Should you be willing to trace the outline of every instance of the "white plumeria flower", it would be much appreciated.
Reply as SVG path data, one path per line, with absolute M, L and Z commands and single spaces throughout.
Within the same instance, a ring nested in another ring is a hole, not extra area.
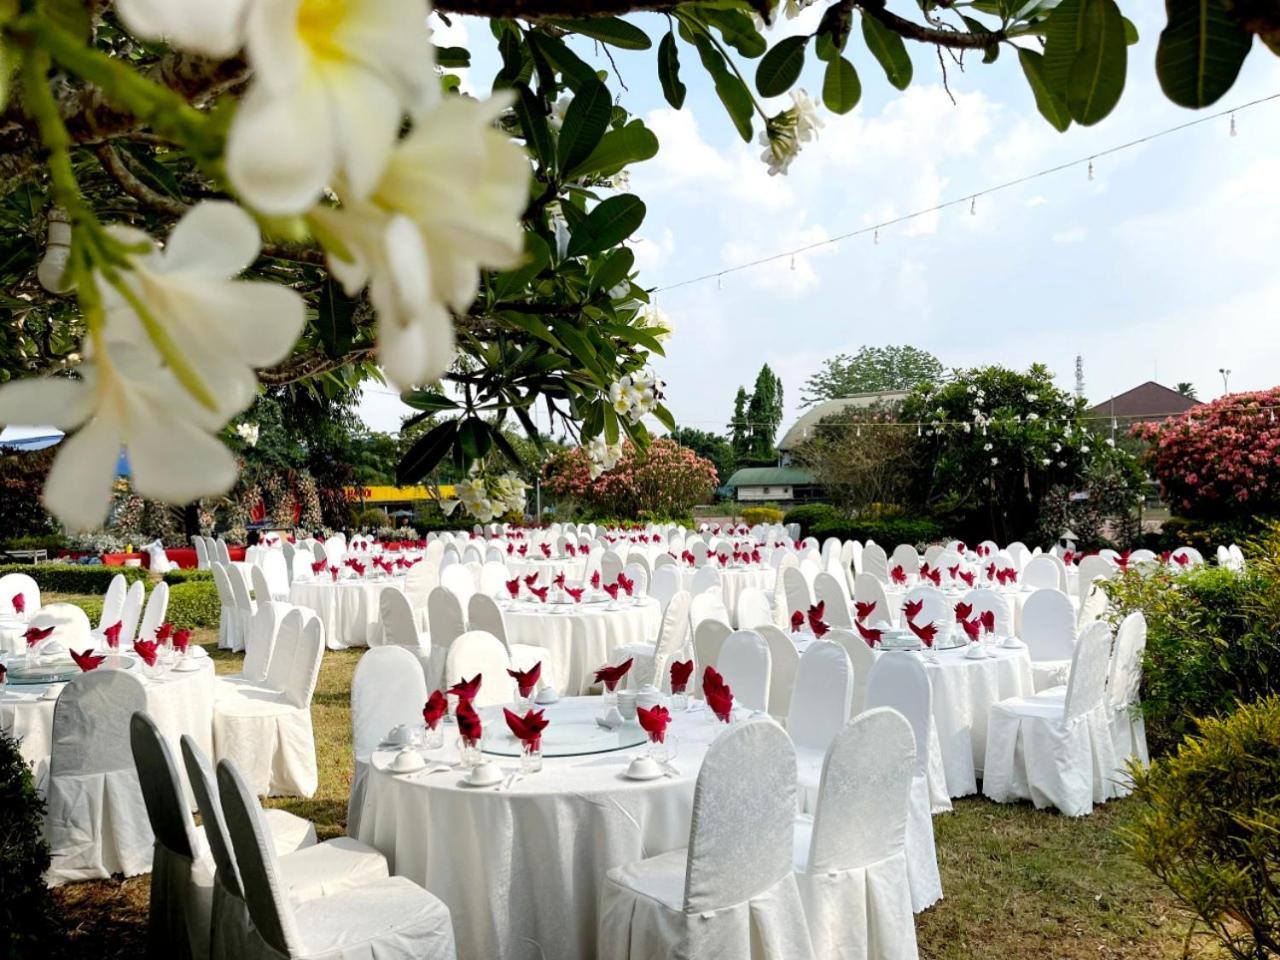
M 1088 453 L 1090 449 L 1088 445 L 1082 445 L 1080 449 L 1082 454 L 1084 453 Z
M 244 42 L 244 30 L 249 0 L 116 0 L 115 10 L 130 32 L 141 39 L 162 41 L 174 47 L 220 59 L 229 57 L 240 49 Z
M 1051 465 L 1052 461 L 1050 458 L 1042 458 L 1041 462 L 1043 466 L 1047 467 Z
M 800 15 L 805 9 L 813 4 L 816 0 L 785 0 L 784 12 L 787 19 L 794 19 Z
M 596 479 L 605 472 L 613 469 L 621 458 L 623 451 L 622 441 L 612 444 L 608 444 L 602 435 L 589 439 L 584 448 L 590 463 L 589 472 L 592 480 Z
M 259 426 L 254 423 L 241 423 L 236 428 L 236 432 L 247 445 L 255 448 L 259 439 L 260 431 Z
M 1029 422 L 1033 422 L 1038 421 L 1039 415 L 1034 412 L 1029 412 L 1025 419 Z
M 226 169 L 233 186 L 251 204 L 266 214 L 304 213 L 341 174 L 350 197 L 363 200 L 374 187 L 393 148 L 405 113 L 417 113 L 441 98 L 426 21 L 430 6 L 423 0 L 266 0 L 251 5 L 246 30 L 248 56 L 255 76 L 233 119 L 226 146 Z
M 1108 437 L 1105 441 L 1109 447 L 1115 447 L 1116 444 L 1114 439 Z
M 60 445 L 42 496 L 47 509 L 73 531 L 101 526 L 110 502 L 121 447 L 127 448 L 133 489 L 141 496 L 179 504 L 226 492 L 236 480 L 236 464 L 231 454 L 213 435 L 227 419 L 201 406 L 179 386 L 154 352 L 142 344 L 119 343 L 100 356 L 92 355 L 77 370 L 82 379 L 50 378 L 15 381 L 0 388 L 0 421 L 7 423 L 46 423 L 74 433 Z
M 453 360 L 453 332 L 449 309 L 465 312 L 476 296 L 481 268 L 506 269 L 518 265 L 524 253 L 520 216 L 528 200 L 529 165 L 525 154 L 491 124 L 509 100 L 502 96 L 483 102 L 451 95 L 420 117 L 410 135 L 396 145 L 374 190 L 365 201 L 351 199 L 339 188 L 343 208 L 316 208 L 311 215 L 345 247 L 345 251 L 328 250 L 330 268 L 351 296 L 369 283 L 371 299 L 379 316 L 379 359 L 392 381 L 402 389 L 439 378 Z
M 657 328 L 658 332 L 653 335 L 660 342 L 665 342 L 673 335 L 675 327 L 670 315 L 655 305 L 649 305 L 643 313 L 643 324 L 648 327 Z
M 1038 394 L 1031 392 L 1027 393 L 1025 398 L 1028 403 L 1034 403 L 1038 398 Z
M 758 142 L 765 148 L 760 157 L 768 167 L 768 172 L 771 176 L 787 172 L 791 163 L 800 151 L 802 143 L 815 139 L 818 131 L 824 124 L 818 115 L 816 106 L 805 90 L 791 90 L 793 106 L 768 119 L 765 130 L 761 132 Z
M 192 208 L 174 226 L 163 250 L 157 249 L 149 236 L 130 227 L 112 226 L 109 232 L 124 244 L 149 247 L 147 252 L 130 254 L 121 278 L 132 294 L 163 327 L 226 420 L 247 406 L 257 393 L 257 380 L 252 368 L 274 365 L 288 354 L 305 325 L 305 305 L 299 294 L 282 285 L 261 281 L 231 280 L 257 259 L 261 237 L 252 219 L 240 207 L 225 201 L 205 201 Z M 103 333 L 108 344 L 147 342 L 149 338 L 135 309 L 117 289 L 97 277 L 108 319 Z
M 989 442 L 984 445 L 984 451 L 991 451 L 993 448 L 993 444 Z

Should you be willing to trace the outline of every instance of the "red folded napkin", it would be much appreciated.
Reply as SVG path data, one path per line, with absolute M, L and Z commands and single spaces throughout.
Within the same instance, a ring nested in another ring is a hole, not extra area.
M 905 584 L 907 579 L 904 569 L 901 565 L 898 565 L 893 568 L 891 572 L 891 581 L 897 584 Z
M 540 749 L 542 732 L 549 724 L 549 720 L 545 719 L 543 710 L 530 710 L 522 717 L 504 707 L 503 712 L 508 726 L 512 733 L 530 749 L 535 751 Z
M 1017 581 L 1017 571 L 1010 567 L 996 570 L 996 578 L 1003 586 Z
M 576 557 L 578 551 L 575 545 L 566 542 L 565 549 L 565 553 L 570 557 Z
M 918 626 L 914 622 L 908 621 L 908 626 L 913 633 L 923 642 L 926 647 L 932 647 L 934 639 L 937 633 L 937 627 L 932 623 L 928 623 L 922 626 Z
M 172 635 L 174 630 L 174 625 L 168 621 L 155 629 L 155 637 L 156 641 L 162 643 L 168 641 Z
M 995 629 L 995 615 L 993 610 L 985 610 L 980 614 L 979 619 L 987 633 L 994 633 Z
M 509 542 L 507 546 L 507 551 L 508 555 L 514 554 L 515 549 L 515 545 L 513 542 Z
M 11 603 L 16 613 L 21 614 L 25 612 L 25 596 L 21 593 L 17 593 L 11 598 Z
M 655 743 L 663 743 L 665 739 L 665 732 L 670 720 L 670 713 L 664 706 L 656 705 L 651 708 L 637 707 L 637 718 L 642 729 L 649 735 L 649 739 Z
M 966 546 L 964 542 L 961 541 L 956 543 L 956 552 L 963 555 L 966 551 Z
M 929 563 L 926 562 L 921 564 L 919 571 L 919 575 L 922 579 L 931 578 L 932 569 Z
M 1173 559 L 1180 567 L 1184 567 L 1188 565 L 1190 561 L 1190 555 L 1183 553 L 1173 555 Z M 1124 558 L 1127 565 L 1128 558 Z
M 528 544 L 522 542 L 519 546 L 517 551 L 520 556 L 526 556 L 528 551 Z
M 518 577 L 514 579 L 505 581 L 505 585 L 513 600 L 514 599 L 518 598 L 520 585 L 520 581 Z
M 340 572 L 339 568 L 335 566 L 330 566 L 329 569 L 331 576 L 332 581 L 335 582 L 338 580 Z
M 921 613 L 924 605 L 922 600 L 907 601 L 903 607 L 903 612 L 908 619 L 913 619 Z
M 1068 550 L 1064 552 L 1063 559 L 1065 565 L 1072 565 L 1076 556 L 1073 551 Z M 1168 551 L 1162 554 L 1162 560 L 1167 562 L 1168 556 Z
M 157 659 L 158 645 L 155 641 L 147 640 L 139 640 L 134 643 L 134 650 L 148 666 L 155 666 Z
M 565 592 L 577 603 L 581 602 L 584 592 L 584 588 L 572 588 L 565 586 Z
M 855 601 L 855 619 L 859 621 L 865 621 L 875 609 L 877 604 L 876 601 L 866 602 L 859 602 Z
M 122 626 L 122 620 L 108 626 L 103 629 L 104 638 L 110 648 L 118 648 Z
M 27 629 L 24 635 L 27 643 L 28 648 L 32 648 L 44 640 L 51 636 L 54 631 L 54 627 L 40 628 L 32 626 Z
M 463 678 L 448 689 L 449 693 L 455 695 L 460 702 L 472 700 L 479 692 L 482 681 L 482 674 L 478 674 L 470 680 Z
M 611 599 L 616 600 L 619 592 L 619 584 L 615 583 L 610 584 L 605 584 L 603 587 L 604 591 L 609 595 Z
M 973 587 L 975 583 L 975 573 L 968 571 L 962 571 L 959 573 L 959 577 L 968 587 Z
M 670 668 L 670 684 L 672 693 L 681 693 L 685 692 L 695 664 L 691 659 L 686 661 L 672 661 Z
M 538 579 L 538 575 L 536 572 L 524 577 L 523 580 L 526 586 L 532 589 L 537 583 Z
M 97 668 L 107 658 L 103 655 L 96 655 L 90 650 L 79 652 L 71 650 L 70 655 L 73 660 L 80 668 L 83 672 L 87 672 Z
M 986 576 L 988 581 L 996 579 L 996 567 L 994 563 L 989 563 L 985 569 Z
M 566 587 L 566 574 L 562 571 L 557 573 L 552 582 L 554 586 L 563 589 Z
M 717 553 L 716 558 L 722 567 L 726 566 L 728 562 L 728 558 L 726 555 L 718 554 Z
M 590 580 L 590 584 L 593 589 L 599 589 L 601 584 L 601 576 L 598 570 L 592 573 Z
M 439 722 L 447 712 L 447 697 L 440 690 L 434 690 L 424 705 L 423 714 L 424 723 L 428 729 L 435 730 Z
M 540 549 L 544 557 L 549 559 L 551 555 L 551 549 L 550 545 L 544 543 L 540 545 Z
M 173 636 L 172 645 L 179 653 L 186 653 L 190 644 L 190 640 L 192 632 L 189 628 L 185 628 L 175 632 Z
M 684 562 L 691 566 L 696 563 L 696 557 L 691 551 L 682 551 L 680 559 Z
M 792 632 L 799 632 L 802 628 L 805 622 L 805 615 L 803 611 L 796 610 L 792 614 L 790 620 Z
M 358 576 L 364 577 L 367 568 L 363 562 L 353 560 L 350 565 L 352 570 L 356 572 Z
M 975 619 L 971 620 L 963 619 L 959 621 L 968 637 L 971 642 L 978 642 L 980 639 L 982 625 L 980 619 Z
M 751 561 L 757 564 L 761 562 L 762 557 L 760 552 L 758 549 L 751 552 Z
M 960 570 L 960 566 L 958 565 L 951 566 L 947 568 L 948 574 L 952 580 L 957 579 Z
M 704 697 L 708 706 L 716 717 L 726 723 L 730 722 L 733 703 L 733 695 L 731 689 L 724 681 L 722 676 L 709 666 L 704 674 L 703 687 Z
M 374 558 L 373 563 L 389 575 L 392 573 L 393 567 L 389 561 L 381 558 Z
M 510 677 L 516 680 L 520 696 L 524 698 L 530 697 L 535 689 L 540 678 L 542 666 L 541 662 L 536 662 L 531 669 L 523 671 L 510 668 L 507 671 Z
M 809 626 L 815 637 L 820 639 L 830 629 L 823 619 L 825 611 L 825 600 L 814 605 L 810 606 L 806 614 Z
M 629 658 L 617 666 L 606 666 L 599 668 L 595 671 L 595 681 L 603 683 L 607 691 L 614 691 L 618 683 L 629 671 L 633 663 L 633 658 Z
M 973 605 L 963 602 L 957 602 L 954 607 L 955 616 L 957 621 L 965 621 L 973 614 Z
M 548 597 L 549 588 L 545 586 L 541 587 L 530 587 L 529 592 L 536 597 L 539 601 L 544 603 L 547 601 Z
M 472 747 L 477 745 L 482 738 L 482 723 L 470 699 L 464 699 L 459 701 L 455 714 L 459 730 L 460 737 L 466 746 Z
M 1166 550 L 1161 552 L 1160 556 L 1161 562 L 1166 564 L 1170 562 L 1172 554 L 1172 551 Z M 1069 559 L 1064 558 L 1064 562 L 1071 563 Z M 1070 556 L 1070 552 L 1068 552 L 1068 557 Z
M 623 574 L 619 574 L 618 581 L 618 585 L 629 597 L 633 596 L 635 584 L 633 579 L 627 577 Z
M 881 630 L 869 628 L 863 625 L 862 621 L 856 621 L 855 625 L 861 637 L 867 642 L 868 646 L 873 648 L 881 640 L 882 634 Z
M 941 571 L 934 569 L 926 572 L 922 569 L 922 577 L 929 580 L 937 586 L 941 586 Z

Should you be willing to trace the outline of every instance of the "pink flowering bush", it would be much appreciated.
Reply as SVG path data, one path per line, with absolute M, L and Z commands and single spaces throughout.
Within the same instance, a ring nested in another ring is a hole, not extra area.
M 1136 424 L 1131 433 L 1151 443 L 1147 460 L 1174 511 L 1189 517 L 1213 518 L 1244 514 L 1280 514 L 1280 417 L 1273 410 L 1280 405 L 1280 386 L 1269 390 L 1231 394 L 1195 407 L 1180 416 L 1160 423 Z
M 667 438 L 653 440 L 647 451 L 639 451 L 630 441 L 625 442 L 622 456 L 614 468 L 592 481 L 588 456 L 580 447 L 566 451 L 548 461 L 544 468 L 544 489 L 559 496 L 576 501 L 593 515 L 627 518 L 661 518 L 686 516 L 694 505 L 709 500 L 719 481 L 713 463 Z

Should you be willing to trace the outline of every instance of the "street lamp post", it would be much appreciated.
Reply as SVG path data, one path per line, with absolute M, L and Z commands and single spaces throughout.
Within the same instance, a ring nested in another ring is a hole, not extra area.
M 1229 393 L 1229 377 L 1232 372 L 1229 368 L 1219 368 L 1219 372 L 1223 379 L 1224 390 L 1224 394 Z

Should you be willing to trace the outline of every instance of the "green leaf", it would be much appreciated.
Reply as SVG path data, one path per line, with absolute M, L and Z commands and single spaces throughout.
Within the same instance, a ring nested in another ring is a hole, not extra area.
M 420 438 L 404 456 L 397 466 L 397 485 L 411 485 L 421 482 L 439 463 L 449 451 L 457 435 L 458 421 L 450 420 L 438 425 Z
M 626 247 L 621 247 L 611 253 L 601 261 L 592 276 L 590 285 L 592 289 L 607 291 L 625 280 L 634 266 L 634 252 Z
M 525 233 L 526 261 L 513 270 L 497 274 L 492 281 L 491 287 L 496 298 L 503 299 L 509 298 L 525 290 L 531 280 L 547 266 L 550 260 L 550 250 L 545 241 L 535 233 Z
M 757 29 L 752 18 L 737 10 L 720 10 L 700 5 L 695 12 L 707 24 L 716 28 L 721 34 L 725 42 L 731 46 L 743 56 L 752 59 L 761 56 L 767 49 L 767 42 Z
M 1046 84 L 1043 74 L 1043 58 L 1041 54 L 1032 50 L 1018 47 L 1018 55 L 1020 64 L 1033 92 L 1037 108 L 1043 117 L 1061 133 L 1070 126 L 1071 119 L 1065 104 Z
M 754 107 L 751 95 L 744 83 L 726 67 L 724 59 L 705 35 L 701 33 L 693 33 L 693 40 L 704 67 L 713 78 L 716 92 L 743 140 L 749 142 L 752 137 L 752 116 Z
M 650 159 L 657 154 L 659 147 L 658 137 L 636 118 L 622 128 L 608 131 L 588 157 L 575 167 L 564 172 L 564 178 L 574 179 L 590 174 L 606 176 L 616 172 L 628 164 Z
M 862 27 L 864 40 L 868 48 L 882 66 L 891 85 L 900 90 L 905 90 L 911 81 L 913 72 L 912 62 L 901 37 L 871 17 L 864 14 L 862 18 Z
M 604 426 L 604 433 L 606 442 L 611 445 L 617 443 L 619 439 L 619 427 L 618 418 L 615 410 L 609 405 L 603 404 Z
M 470 52 L 464 47 L 449 46 L 451 47 L 435 47 L 435 57 L 437 66 L 444 68 L 466 68 L 471 65 Z
M 1252 38 L 1228 9 L 1225 0 L 1167 0 L 1168 23 L 1160 35 L 1156 55 L 1156 72 L 1163 91 L 1170 100 L 1184 107 L 1201 108 L 1217 101 L 1234 83 L 1244 60 L 1250 49 Z
M 491 432 L 491 439 L 499 451 L 510 463 L 515 469 L 523 469 L 525 465 L 520 455 L 500 430 L 494 428 Z
M 555 170 L 556 156 L 556 149 L 541 99 L 535 95 L 525 83 L 517 82 L 514 86 L 517 95 L 515 110 L 529 148 L 544 170 Z
M 755 79 L 756 90 L 763 96 L 768 97 L 778 96 L 788 91 L 799 77 L 804 64 L 808 36 L 791 36 L 780 41 L 764 55 L 757 68 Z
M 48 18 L 54 25 L 80 39 L 87 39 L 91 32 L 91 25 L 89 5 L 80 0 L 46 0 L 41 6 L 41 15 Z
M 1051 10 L 1045 22 L 1045 42 L 1041 75 L 1045 84 L 1065 105 L 1069 74 L 1080 45 L 1079 37 L 1082 0 L 1064 0 Z
M 1139 32 L 1136 25 L 1126 17 L 1123 18 L 1125 42 L 1128 47 L 1137 44 L 1140 38 Z
M 675 431 L 676 427 L 676 422 L 674 417 L 670 411 L 662 404 L 657 404 L 652 411 L 654 417 L 664 426 L 670 431 Z
M 669 31 L 660 42 L 658 53 L 658 70 L 664 96 L 668 103 L 676 109 L 681 109 L 688 91 L 685 85 L 679 78 L 679 63 L 676 39 L 673 32 Z
M 401 402 L 416 409 L 430 413 L 434 413 L 458 408 L 457 402 L 448 397 L 436 392 L 421 390 L 404 391 L 400 395 Z
M 315 324 L 322 346 L 330 357 L 340 357 L 350 349 L 355 335 L 354 316 L 358 301 L 346 296 L 338 283 L 329 277 L 321 290 L 318 300 Z
M 458 428 L 457 441 L 467 464 L 471 463 L 485 456 L 491 447 L 491 433 L 489 425 L 478 417 L 470 416 L 462 420 Z
M 600 142 L 606 130 L 611 115 L 612 103 L 608 89 L 600 81 L 596 80 L 580 87 L 570 102 L 560 131 L 558 157 L 560 170 L 572 170 L 588 157 Z
M 828 64 L 824 76 L 822 96 L 824 104 L 832 111 L 838 114 L 848 113 L 857 105 L 861 94 L 860 82 L 854 67 L 844 56 L 838 56 Z
M 633 326 L 625 324 L 601 324 L 600 329 L 629 343 L 642 346 L 651 352 L 665 356 L 665 352 L 660 343 L 652 333 L 647 332 L 646 328 Z
M 1072 118 L 1083 125 L 1094 125 L 1111 112 L 1123 92 L 1127 65 L 1127 52 L 1124 34 L 1123 18 L 1114 0 L 1081 0 L 1080 41 L 1078 53 L 1068 73 L 1066 104 Z
M 631 194 L 621 194 L 607 199 L 598 204 L 573 231 L 568 250 L 568 256 L 573 257 L 600 252 L 616 245 L 631 235 L 642 223 L 647 209 L 641 199 Z
M 600 82 L 596 71 L 579 57 L 561 40 L 548 34 L 536 31 L 532 31 L 526 35 L 529 47 L 535 58 L 539 58 L 561 74 L 567 86 L 576 92 L 586 85 Z
M 630 23 L 617 17 L 602 17 L 585 19 L 553 19 L 546 21 L 552 25 L 620 48 L 632 50 L 647 50 L 652 46 L 651 41 L 644 31 Z

